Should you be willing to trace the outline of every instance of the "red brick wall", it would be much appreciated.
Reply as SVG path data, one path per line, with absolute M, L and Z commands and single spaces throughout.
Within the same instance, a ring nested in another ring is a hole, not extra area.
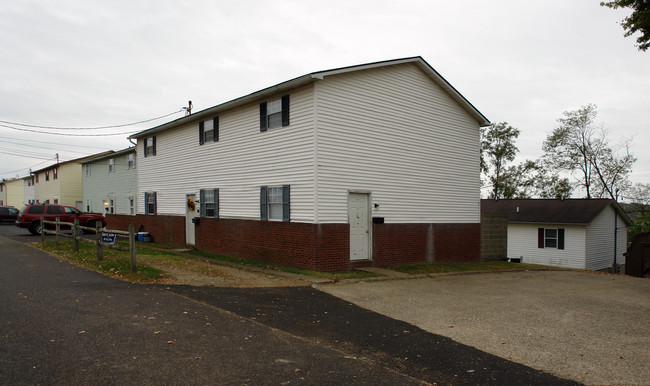
M 291 266 L 322 271 L 346 270 L 364 266 L 386 266 L 416 262 L 434 261 L 439 262 L 480 261 L 480 224 L 373 224 L 373 260 L 350 262 L 349 257 L 349 224 L 322 224 L 294 223 L 230 219 L 201 218 L 196 228 L 196 248 L 223 255 L 277 265 Z M 185 242 L 185 218 L 181 216 L 138 216 L 108 215 L 107 220 L 109 229 L 128 229 L 128 223 L 134 223 L 136 230 L 143 224 L 144 230 L 152 235 L 154 242 L 182 246 Z
M 147 232 L 151 235 L 153 242 L 163 244 L 181 246 L 185 246 L 185 218 L 181 216 L 145 215 L 138 215 L 134 216 L 124 215 L 109 215 L 107 217 L 107 229 L 120 230 L 128 231 L 128 225 L 133 224 L 137 233 L 142 225 L 142 231 Z

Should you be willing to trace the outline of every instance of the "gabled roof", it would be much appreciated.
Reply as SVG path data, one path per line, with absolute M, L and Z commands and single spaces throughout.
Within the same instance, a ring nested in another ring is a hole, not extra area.
M 128 138 L 139 138 L 154 134 L 196 120 L 200 120 L 237 107 L 249 103 L 314 82 L 321 80 L 329 76 L 383 67 L 414 63 L 438 85 L 442 88 L 474 118 L 479 122 L 480 126 L 488 126 L 491 122 L 420 56 L 412 57 L 382 61 L 327 70 L 310 73 L 275 85 L 229 101 L 212 107 L 132 135 Z
M 631 221 L 625 212 L 617 203 L 610 199 L 502 199 L 498 200 L 485 199 L 481 201 L 481 213 L 505 215 L 510 223 L 529 223 L 586 225 L 590 223 L 606 208 L 612 206 L 629 226 Z
M 99 153 L 67 161 L 56 163 L 54 164 L 37 170 L 31 171 L 31 174 L 33 174 L 60 166 L 61 165 L 72 163 L 81 163 L 85 160 L 92 158 L 101 156 L 114 153 L 115 152 L 111 150 Z
M 133 146 L 128 148 L 117 151 L 111 151 L 107 153 L 101 153 L 90 158 L 84 160 L 79 163 L 84 164 L 95 162 L 105 159 L 112 158 L 123 155 L 136 152 L 135 146 Z

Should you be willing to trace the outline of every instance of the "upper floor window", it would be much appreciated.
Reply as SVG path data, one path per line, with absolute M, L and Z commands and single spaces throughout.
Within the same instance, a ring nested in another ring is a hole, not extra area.
M 260 105 L 260 131 L 265 131 L 268 129 L 276 127 L 289 125 L 289 106 L 290 108 L 289 99 L 289 95 L 286 95 L 279 99 L 267 102 L 262 102 Z
M 551 248 L 564 249 L 565 239 L 565 229 L 559 228 L 538 228 L 538 248 Z
M 35 183 L 39 183 L 39 177 L 37 173 L 35 176 Z
M 135 169 L 135 154 L 133 153 L 127 155 L 127 168 L 130 169 Z
M 151 156 L 155 156 L 156 154 L 156 137 L 154 136 L 149 138 L 144 138 L 144 157 Z
M 114 173 L 115 171 L 115 162 L 114 158 L 112 158 L 108 160 L 108 173 Z
M 49 170 L 45 172 L 45 181 L 49 181 Z
M 53 171 L 53 178 L 54 180 L 58 179 L 58 168 L 54 168 Z
M 203 121 L 199 122 L 199 144 L 202 145 L 208 142 L 217 142 L 219 139 L 219 116 L 213 118 L 213 120 Z
M 84 166 L 85 176 L 88 177 L 91 175 L 91 165 L 89 164 L 85 164 Z

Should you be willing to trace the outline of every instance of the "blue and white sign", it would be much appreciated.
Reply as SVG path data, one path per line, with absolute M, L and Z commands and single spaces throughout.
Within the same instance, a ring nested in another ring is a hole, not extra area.
M 115 244 L 116 239 L 117 235 L 114 233 L 102 232 L 102 243 L 107 244 L 111 244 L 111 245 Z

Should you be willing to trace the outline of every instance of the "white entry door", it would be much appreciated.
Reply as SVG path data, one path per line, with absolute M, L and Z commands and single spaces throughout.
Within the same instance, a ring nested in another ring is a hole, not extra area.
M 369 206 L 369 194 L 363 193 L 351 193 L 349 195 L 349 209 L 350 241 L 350 260 L 365 260 L 370 259 L 370 229 Z
M 185 223 L 186 244 L 191 245 L 195 245 L 195 225 L 192 220 L 199 215 L 196 205 L 196 194 L 187 194 L 186 197 L 186 225 Z M 190 201 L 195 204 L 193 209 L 190 208 Z

